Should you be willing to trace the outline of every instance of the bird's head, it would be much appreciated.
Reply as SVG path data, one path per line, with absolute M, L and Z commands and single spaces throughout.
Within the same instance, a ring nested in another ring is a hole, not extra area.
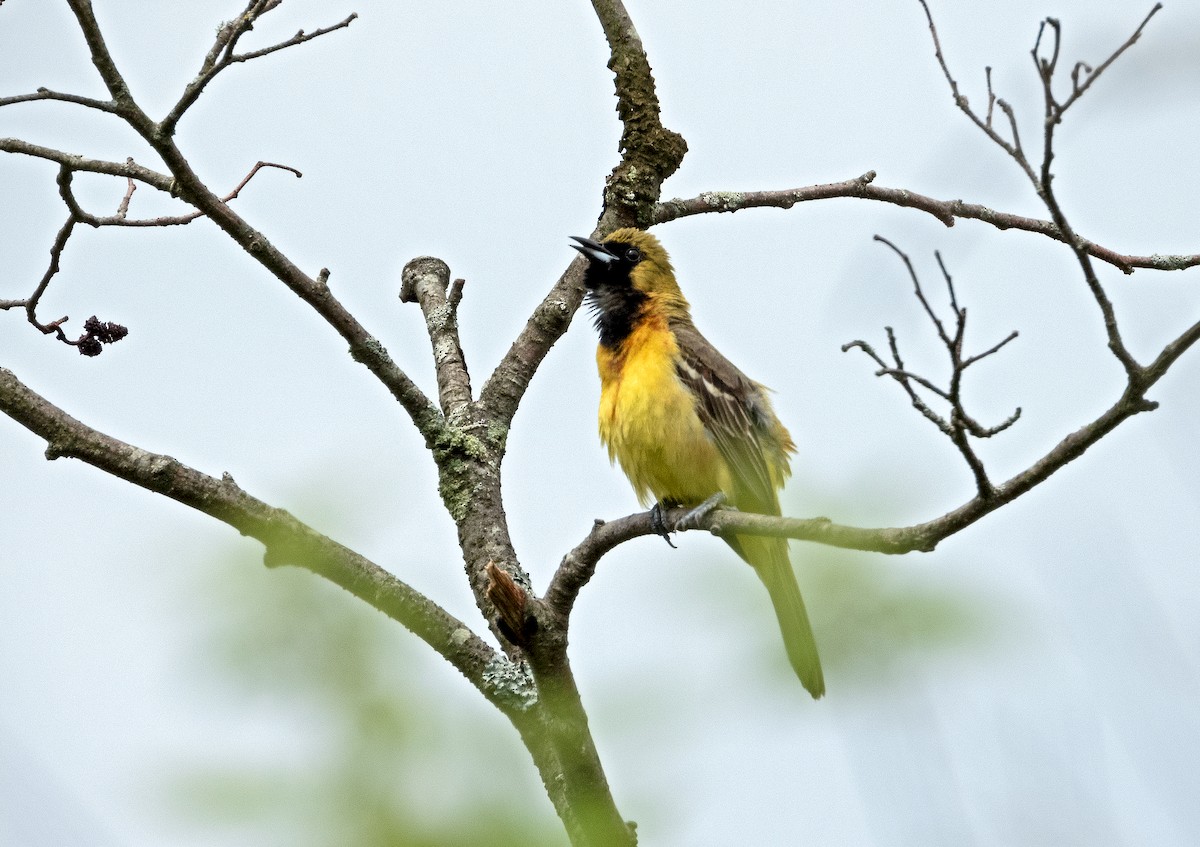
M 602 343 L 611 346 L 618 344 L 629 334 L 640 317 L 651 312 L 667 317 L 686 317 L 689 313 L 689 306 L 676 281 L 668 254 L 654 235 L 634 228 L 614 230 L 603 242 L 581 237 L 572 237 L 577 244 L 571 245 L 590 261 L 584 279 L 590 305 L 594 312 Z

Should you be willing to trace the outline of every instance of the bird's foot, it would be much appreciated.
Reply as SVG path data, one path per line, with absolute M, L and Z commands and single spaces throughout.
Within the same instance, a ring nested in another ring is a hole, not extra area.
M 727 496 L 722 492 L 717 492 L 702 503 L 687 512 L 675 525 L 675 529 L 680 531 L 698 528 L 701 522 L 719 508 L 726 507 Z
M 660 502 L 656 502 L 650 511 L 651 528 L 654 533 L 664 539 L 671 548 L 677 547 L 673 543 L 670 538 L 671 529 L 667 527 L 666 523 L 663 517 L 664 504 Z M 671 504 L 667 504 L 668 509 Z

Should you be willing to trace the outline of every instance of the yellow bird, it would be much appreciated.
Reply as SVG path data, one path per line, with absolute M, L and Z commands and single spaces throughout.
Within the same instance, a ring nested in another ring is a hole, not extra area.
M 795 449 L 791 436 L 776 416 L 765 387 L 747 377 L 706 340 L 696 328 L 666 251 L 655 236 L 634 228 L 615 230 L 604 242 L 573 236 L 576 248 L 590 261 L 584 279 L 600 338 L 597 361 L 601 382 L 599 425 L 601 439 L 629 479 L 644 506 L 655 500 L 655 516 L 660 526 L 662 505 L 700 506 L 719 493 L 738 510 L 779 516 L 778 491 L 790 473 L 789 456 Z M 826 691 L 813 633 L 789 558 L 787 539 L 738 535 L 725 538 L 732 548 L 755 569 L 771 597 L 791 665 L 805 688 L 817 699 Z

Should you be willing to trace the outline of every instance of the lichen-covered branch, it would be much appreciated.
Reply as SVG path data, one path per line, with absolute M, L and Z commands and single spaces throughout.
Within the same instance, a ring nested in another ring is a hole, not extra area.
M 510 539 L 500 483 L 500 469 L 507 437 L 507 422 L 481 401 L 473 402 L 454 311 L 462 295 L 461 281 L 450 288 L 448 267 L 438 258 L 422 257 L 409 262 L 404 271 L 401 299 L 421 305 L 432 346 L 445 421 L 441 437 L 431 445 L 439 473 L 439 492 L 456 525 L 466 573 L 481 612 L 515 661 L 511 667 L 528 668 L 530 701 L 526 710 L 512 717 L 538 768 L 549 795 L 574 845 L 635 844 L 637 839 L 619 815 L 594 743 L 566 651 L 569 620 L 534 594 L 529 577 L 521 566 Z
M 652 204 L 659 199 L 662 182 L 678 169 L 688 149 L 683 136 L 662 126 L 660 105 L 653 75 L 645 49 L 631 18 L 620 0 L 593 0 L 593 7 L 600 22 L 610 49 L 609 69 L 614 73 L 619 115 L 623 128 L 620 144 L 622 158 L 608 179 L 605 194 L 606 211 L 612 215 L 600 232 L 628 225 L 647 227 L 652 223 Z
M 662 125 L 654 78 L 640 37 L 621 0 L 593 0 L 593 7 L 610 48 L 609 68 L 613 71 L 618 110 L 623 127 L 620 145 L 621 158 L 606 182 L 604 210 L 592 235 L 603 235 L 623 226 L 650 226 L 653 222 L 654 205 L 660 197 L 662 182 L 679 167 L 687 148 L 683 137 Z M 555 342 L 566 332 L 583 299 L 582 275 L 586 262 L 577 256 L 543 299 L 480 392 L 481 403 L 498 424 L 509 425 L 536 370 Z
M 432 345 L 441 409 L 447 420 L 455 421 L 472 402 L 471 385 L 458 331 L 456 300 L 453 306 L 447 295 L 450 285 L 450 271 L 445 262 L 434 257 L 420 257 L 410 261 L 402 271 L 401 302 L 417 302 L 422 310 Z M 457 299 L 461 299 L 461 280 L 459 280 Z

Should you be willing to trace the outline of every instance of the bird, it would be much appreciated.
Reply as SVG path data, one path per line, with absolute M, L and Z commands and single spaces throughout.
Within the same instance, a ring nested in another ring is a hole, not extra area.
M 573 247 L 587 259 L 583 281 L 599 338 L 596 359 L 600 378 L 599 433 L 612 461 L 622 468 L 643 507 L 653 502 L 652 517 L 660 534 L 670 539 L 662 520 L 663 508 L 679 505 L 708 510 L 723 502 L 741 511 L 780 515 L 778 492 L 790 474 L 790 455 L 796 451 L 792 437 L 775 413 L 766 387 L 746 376 L 697 330 L 668 254 L 656 236 L 637 228 L 620 228 L 600 241 L 572 235 Z M 727 543 L 754 570 L 767 589 L 777 617 L 788 659 L 801 683 L 815 699 L 825 694 L 825 683 L 813 631 L 789 557 L 787 539 L 735 534 L 724 536 Z

